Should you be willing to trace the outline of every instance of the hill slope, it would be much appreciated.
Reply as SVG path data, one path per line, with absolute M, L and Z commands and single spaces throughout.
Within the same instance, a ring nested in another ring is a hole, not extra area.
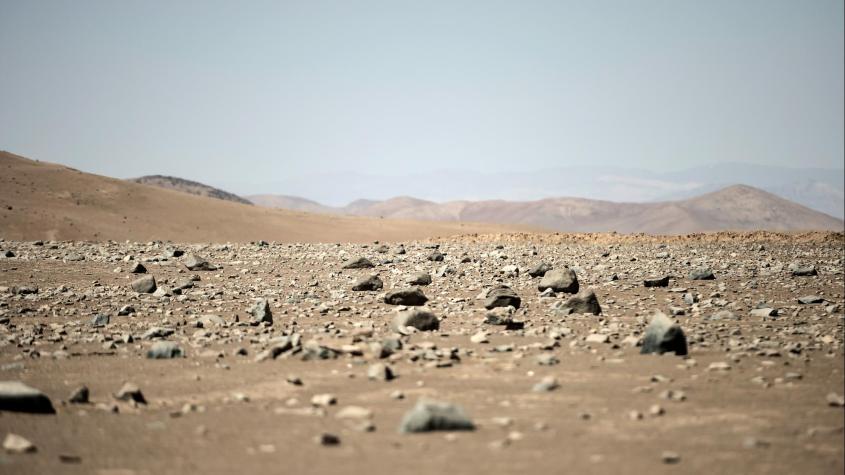
M 20 240 L 48 239 L 55 240 L 165 240 L 203 242 L 249 241 L 260 240 L 291 242 L 359 242 L 408 240 L 467 233 L 493 233 L 519 229 L 518 227 L 462 223 L 438 223 L 343 216 L 326 216 L 251 206 L 86 173 L 59 165 L 35 161 L 6 152 L 0 152 L 0 238 Z
M 246 204 L 252 204 L 251 202 L 237 195 L 197 182 L 176 177 L 157 175 L 150 175 L 128 180 L 138 183 L 175 190 L 199 196 L 204 196 L 212 198 Z
M 456 201 L 439 203 L 403 197 L 382 201 L 359 200 L 343 208 L 333 208 L 337 212 L 351 215 L 439 221 L 471 221 L 538 226 L 559 231 L 582 232 L 610 231 L 673 234 L 727 230 L 767 230 L 780 231 L 803 230 L 842 230 L 845 225 L 841 220 L 750 186 L 734 185 L 713 192 L 683 200 L 646 203 L 625 203 L 577 198 L 551 198 L 533 201 Z

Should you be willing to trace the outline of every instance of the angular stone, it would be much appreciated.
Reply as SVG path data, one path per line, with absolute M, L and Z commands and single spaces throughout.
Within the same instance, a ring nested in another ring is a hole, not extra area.
M 559 305 L 556 304 L 556 311 L 560 314 L 568 315 L 572 313 L 600 315 L 602 310 L 597 298 L 593 289 L 588 289 L 575 296 L 571 297 L 565 302 Z
M 99 314 L 94 317 L 91 322 L 91 326 L 96 328 L 103 327 L 109 324 L 110 320 L 110 316 L 103 314 Z
M 195 254 L 191 253 L 186 256 L 184 263 L 185 267 L 192 271 L 210 271 L 217 270 L 216 266 L 211 265 L 207 260 Z
M 5 438 L 3 443 L 3 447 L 6 452 L 16 454 L 37 452 L 36 446 L 31 442 L 22 436 L 12 433 L 8 433 Z
M 432 280 L 431 276 L 428 273 L 422 272 L 411 275 L 404 281 L 410 285 L 419 285 L 423 286 L 431 284 Z
M 341 267 L 344 269 L 357 269 L 370 268 L 374 268 L 375 266 L 368 258 L 360 257 L 349 262 Z
M 252 318 L 251 323 L 255 325 L 265 322 L 272 324 L 273 322 L 273 318 L 268 301 L 262 298 L 263 299 L 257 299 L 249 310 L 249 312 Z
M 521 299 L 514 290 L 508 287 L 503 286 L 501 287 L 494 288 L 487 292 L 487 295 L 484 303 L 484 307 L 489 310 L 494 308 L 511 306 L 518 310 L 521 304 Z
M 139 404 L 147 404 L 146 400 L 140 389 L 134 383 L 126 382 L 114 395 L 115 399 L 123 401 L 133 401 Z
M 528 275 L 533 278 L 539 277 L 543 277 L 546 273 L 552 270 L 554 268 L 550 264 L 543 262 L 537 264 L 528 270 Z
M 382 381 L 389 381 L 395 378 L 392 368 L 390 366 L 383 363 L 375 363 L 370 365 L 367 372 L 368 379 Z
M 686 337 L 681 327 L 667 316 L 661 312 L 656 312 L 646 329 L 640 353 L 643 354 L 655 353 L 662 354 L 668 352 L 674 352 L 677 356 L 682 356 L 688 354 Z
M 562 292 L 574 294 L 579 291 L 579 283 L 575 271 L 569 268 L 556 269 L 546 272 L 538 286 L 538 291 L 543 291 L 550 288 L 555 292 Z
M 648 279 L 644 280 L 644 286 L 648 288 L 653 287 L 668 287 L 670 278 L 669 276 L 663 276 L 665 277 Z
M 802 304 L 820 304 L 825 302 L 825 299 L 819 296 L 813 295 L 811 296 L 805 296 L 798 298 L 798 302 Z
M 146 275 L 135 280 L 130 283 L 131 288 L 136 292 L 141 293 L 152 293 L 157 289 L 155 278 L 151 275 Z

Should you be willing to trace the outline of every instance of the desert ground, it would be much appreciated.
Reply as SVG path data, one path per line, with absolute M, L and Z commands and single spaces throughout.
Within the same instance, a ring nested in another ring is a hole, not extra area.
M 511 233 L 358 243 L 267 242 L 199 244 L 195 242 L 3 240 L 0 244 L 0 380 L 21 382 L 34 389 L 42 410 L 45 396 L 55 413 L 37 414 L 0 392 L 0 432 L 7 450 L 0 456 L 0 473 L 84 473 L 107 474 L 198 473 L 842 473 L 845 468 L 843 449 L 843 304 L 843 234 L 830 232 L 781 234 L 758 232 L 663 236 L 604 234 Z M 650 322 L 664 318 L 682 329 L 689 352 L 640 354 L 649 347 Z M 434 411 L 416 410 L 417 426 L 404 419 L 420 400 L 442 402 Z M 565 277 L 577 276 L 578 292 Z

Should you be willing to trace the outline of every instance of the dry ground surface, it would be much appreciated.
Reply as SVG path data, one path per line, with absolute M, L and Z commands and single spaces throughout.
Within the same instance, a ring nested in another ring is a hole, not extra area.
M 0 286 L 0 380 L 23 382 L 46 393 L 57 412 L 45 415 L 0 411 L 0 438 L 14 432 L 35 444 L 35 453 L 0 453 L 0 473 L 84 473 L 107 474 L 222 473 L 843 473 L 843 234 L 784 235 L 753 233 L 665 237 L 605 235 L 494 235 L 387 244 L 191 244 L 160 242 L 0 242 Z M 432 284 L 419 287 L 429 300 L 426 305 L 440 320 L 439 331 L 396 331 L 391 323 L 399 307 L 385 303 L 385 292 L 406 287 L 406 275 L 428 273 Z M 593 288 L 602 309 L 602 316 L 561 311 L 570 294 L 542 295 L 528 270 L 540 263 L 575 270 L 582 289 Z M 475 425 L 475 431 L 400 434 L 400 421 L 421 397 L 460 405 Z M 685 331 L 690 354 L 640 355 L 644 329 L 657 309 L 670 315 Z M 484 293 L 498 284 L 508 284 L 522 299 L 511 318 L 525 326 L 521 329 L 487 323 Z M 157 293 L 137 293 L 129 283 L 143 275 L 129 272 L 139 262 L 157 282 Z M 185 357 L 148 360 L 146 351 L 162 340 L 178 345 Z M 130 403 L 113 397 L 127 381 L 139 386 L 148 403 Z M 257 299 L 266 299 L 273 321 L 255 325 L 250 311 Z M 354 281 L 377 274 L 385 288 L 353 292 Z M 397 376 L 391 381 L 367 378 L 376 363 L 387 364 Z M 191 252 L 208 260 L 217 270 L 188 270 L 185 265 Z M 90 403 L 69 403 L 71 393 L 84 384 L 90 391 Z M 690 271 L 710 267 L 716 280 L 690 280 Z M 644 287 L 644 278 L 670 276 L 668 287 Z M 374 268 L 343 269 L 359 256 L 369 258 Z M 556 378 L 558 388 L 532 389 L 546 376 Z M 315 439 L 322 434 L 335 435 L 341 443 L 326 446 Z M 794 276 L 796 267 L 815 267 L 817 276 Z M 333 406 L 312 397 L 326 393 L 337 399 Z M 91 324 L 97 314 L 110 317 L 103 327 Z M 821 303 L 798 303 L 806 295 Z

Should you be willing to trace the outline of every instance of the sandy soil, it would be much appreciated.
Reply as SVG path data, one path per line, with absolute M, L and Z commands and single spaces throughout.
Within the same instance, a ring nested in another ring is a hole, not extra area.
M 16 432 L 38 446 L 35 454 L 0 454 L 0 473 L 460 473 L 843 473 L 843 408 L 828 404 L 828 393 L 843 394 L 843 235 L 758 235 L 663 238 L 610 235 L 576 236 L 493 235 L 438 240 L 444 262 L 428 261 L 434 242 L 405 242 L 406 255 L 396 255 L 397 242 L 382 254 L 373 244 L 219 245 L 156 243 L 62 243 L 0 242 L 16 256 L 0 260 L 0 380 L 20 380 L 45 392 L 57 407 L 55 416 L 0 412 L 0 436 Z M 430 272 L 433 284 L 423 287 L 429 306 L 441 319 L 441 330 L 402 337 L 404 348 L 385 359 L 398 376 L 390 382 L 368 380 L 367 369 L 378 360 L 368 345 L 393 334 L 388 325 L 395 308 L 383 302 L 383 292 L 401 286 L 404 274 Z M 570 296 L 542 297 L 526 269 L 541 261 L 575 269 L 582 286 L 595 288 L 604 315 L 559 315 L 549 308 Z M 423 396 L 461 405 L 478 427 L 473 432 L 398 433 L 401 417 Z M 688 357 L 641 355 L 635 344 L 652 312 L 675 306 L 687 313 L 676 317 L 691 342 Z M 523 331 L 480 323 L 486 314 L 478 295 L 496 283 L 510 284 L 523 300 L 513 319 L 526 322 Z M 303 361 L 300 354 L 284 354 L 273 360 L 255 361 L 273 337 L 295 332 L 341 352 L 336 359 Z M 139 276 L 128 273 L 133 262 L 142 262 L 163 288 L 196 273 L 201 279 L 180 295 L 136 294 L 127 284 Z M 141 337 L 151 327 L 169 327 L 187 357 L 154 361 L 144 356 L 153 341 Z M 215 271 L 188 271 L 183 258 L 160 258 L 172 247 L 194 252 L 223 268 Z M 247 311 L 256 297 L 269 299 L 274 325 L 250 326 Z M 128 380 L 140 386 L 149 404 L 135 407 L 111 396 Z M 371 409 L 374 431 L 361 431 L 362 420 L 335 417 L 347 405 Z M 379 274 L 386 289 L 369 292 L 350 291 L 354 279 Z M 90 388 L 91 404 L 66 404 L 70 393 L 83 383 Z M 793 277 L 787 267 L 794 261 L 817 267 L 818 277 Z M 342 270 L 343 263 L 363 255 L 377 264 L 374 269 Z M 689 270 L 702 265 L 712 267 L 717 280 L 690 281 Z M 756 317 L 748 314 L 761 300 L 780 311 L 778 317 Z M 558 378 L 559 389 L 535 393 L 531 387 L 547 375 Z M 644 288 L 643 278 L 672 275 L 669 288 Z M 313 408 L 311 397 L 323 393 L 336 395 L 337 405 Z M 209 313 L 223 317 L 224 325 L 197 328 L 198 318 Z M 313 439 L 324 431 L 340 437 L 339 446 L 322 446 Z M 99 329 L 89 324 L 94 314 L 109 314 L 111 323 Z M 822 296 L 823 304 L 801 305 L 795 299 L 807 295 Z M 684 304 L 679 287 L 700 296 L 698 304 Z M 560 363 L 540 366 L 537 357 L 554 354 Z M 489 332 L 489 344 L 469 341 L 479 331 Z M 666 389 L 684 393 L 684 401 L 663 398 Z M 586 341 L 590 334 L 608 335 L 607 344 Z M 681 458 L 674 464 L 662 460 L 668 450 Z M 124 304 L 136 308 L 132 315 L 117 316 Z M 301 387 L 286 382 L 289 375 L 301 377 Z M 38 293 L 20 294 L 20 287 L 38 287 Z M 663 415 L 650 415 L 653 405 L 662 407 Z

